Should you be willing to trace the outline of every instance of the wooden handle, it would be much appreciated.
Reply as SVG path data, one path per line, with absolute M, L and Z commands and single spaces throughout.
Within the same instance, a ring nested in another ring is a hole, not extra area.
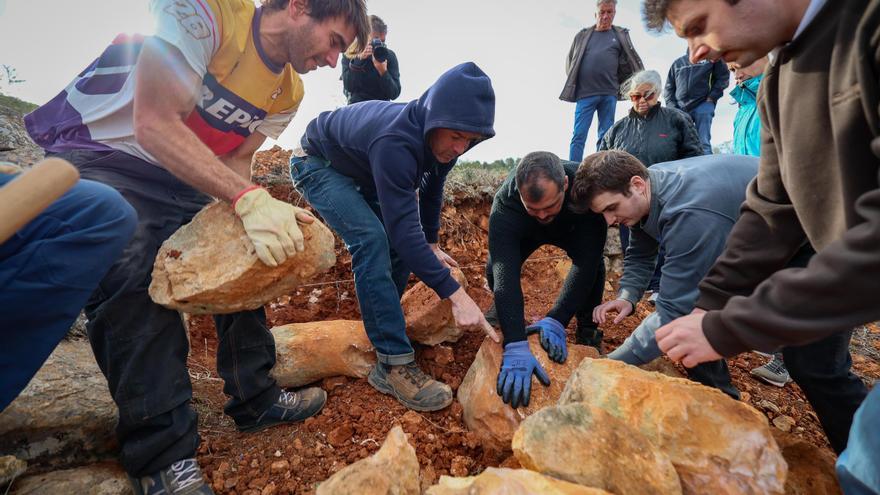
M 65 160 L 54 158 L 48 158 L 0 188 L 0 245 L 7 240 L 75 185 L 79 178 L 79 174 L 75 167 Z

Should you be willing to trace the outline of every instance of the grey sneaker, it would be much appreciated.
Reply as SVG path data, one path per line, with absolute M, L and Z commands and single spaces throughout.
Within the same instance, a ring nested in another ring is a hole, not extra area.
M 422 371 L 415 361 L 404 365 L 388 366 L 378 362 L 371 371 L 368 377 L 368 382 L 375 388 L 385 394 L 393 396 L 408 408 L 418 411 L 434 411 L 442 409 L 450 405 L 453 399 L 452 389 L 446 384 L 433 379 Z
M 782 358 L 778 355 L 774 355 L 772 359 L 764 365 L 751 370 L 750 374 L 767 383 L 778 387 L 782 387 L 787 383 L 792 381 Z
M 205 483 L 196 459 L 188 458 L 174 463 L 169 467 L 147 476 L 138 479 L 130 478 L 135 495 L 214 495 L 213 490 Z
M 326 392 L 318 387 L 311 387 L 292 392 L 282 390 L 277 402 L 250 424 L 237 424 L 238 430 L 242 432 L 256 432 L 280 424 L 301 421 L 318 414 L 325 404 L 327 397 Z

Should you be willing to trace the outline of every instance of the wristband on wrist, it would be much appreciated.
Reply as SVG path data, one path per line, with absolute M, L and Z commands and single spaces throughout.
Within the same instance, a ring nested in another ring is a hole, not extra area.
M 251 191 L 256 189 L 260 189 L 261 187 L 257 185 L 252 185 L 244 189 L 235 195 L 231 202 L 232 207 L 235 208 L 235 206 L 237 202 L 242 196 Z

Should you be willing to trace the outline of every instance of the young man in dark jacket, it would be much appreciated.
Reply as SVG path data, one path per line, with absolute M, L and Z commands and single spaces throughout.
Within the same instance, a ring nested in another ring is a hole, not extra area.
M 601 303 L 604 287 L 604 271 L 603 256 L 607 228 L 601 216 L 592 213 L 576 214 L 569 210 L 569 191 L 577 169 L 577 162 L 563 162 L 554 154 L 547 152 L 532 152 L 523 158 L 495 194 L 489 221 L 489 258 L 487 268 L 487 280 L 495 295 L 494 307 L 504 338 L 504 352 L 498 382 L 498 394 L 514 407 L 528 404 L 532 372 L 536 373 L 545 385 L 550 382 L 530 351 L 525 337 L 530 333 L 540 333 L 542 345 L 552 360 L 563 363 L 567 357 L 566 327 L 573 316 L 577 315 L 576 343 L 600 347 L 602 335 L 592 320 L 592 308 Z M 526 328 L 524 322 L 524 304 L 521 283 L 521 268 L 526 259 L 542 245 L 553 245 L 563 249 L 572 261 L 572 266 L 554 305 L 543 319 Z M 526 363 L 525 367 L 512 365 L 518 359 Z
M 703 146 L 704 154 L 712 154 L 711 141 L 711 127 L 717 102 L 722 97 L 724 89 L 728 86 L 730 77 L 726 63 L 721 59 L 714 61 L 702 60 L 695 63 L 691 63 L 687 54 L 675 60 L 669 70 L 664 91 L 664 98 L 668 107 L 679 109 L 689 114 L 693 120 L 698 132 Z
M 585 142 L 594 114 L 598 112 L 598 134 L 597 145 L 614 122 L 616 101 L 621 100 L 620 86 L 634 73 L 643 69 L 642 62 L 634 48 L 627 29 L 612 25 L 616 10 L 617 0 L 597 0 L 596 24 L 577 33 L 573 41 L 566 60 L 566 82 L 559 98 L 564 101 L 576 102 L 574 125 L 569 154 L 569 161 L 580 162 L 583 157 Z
M 450 387 L 425 375 L 414 361 L 414 352 L 406 333 L 400 300 L 411 270 L 441 297 L 451 299 L 456 324 L 462 327 L 478 327 L 500 341 L 476 304 L 450 274 L 449 267 L 458 264 L 437 246 L 444 182 L 458 157 L 477 143 L 493 136 L 495 98 L 489 77 L 473 63 L 465 63 L 448 70 L 419 99 L 406 103 L 371 101 L 322 113 L 310 122 L 301 142 L 304 153 L 291 158 L 291 174 L 295 185 L 314 208 L 342 238 L 351 254 L 356 289 L 366 333 L 377 350 L 378 362 L 368 377 L 369 383 L 414 410 L 431 411 L 447 407 L 453 399 Z
M 759 106 L 763 123 L 760 164 L 757 179 L 751 183 L 741 216 L 734 227 L 724 253 L 702 283 L 698 311 L 657 330 L 658 346 L 672 358 L 688 366 L 753 349 L 767 351 L 794 345 L 817 347 L 812 357 L 826 368 L 809 378 L 829 391 L 838 386 L 824 377 L 850 368 L 849 343 L 853 327 L 880 319 L 877 288 L 880 277 L 880 147 L 880 85 L 875 75 L 880 71 L 880 0 L 739 0 L 645 0 L 645 13 L 650 27 L 661 28 L 668 19 L 678 35 L 687 38 L 693 61 L 724 58 L 742 68 L 770 52 L 772 60 L 761 85 Z M 880 408 L 880 389 L 874 389 L 857 414 L 849 435 L 850 445 L 838 460 L 838 475 L 847 493 L 880 493 L 880 430 L 875 427 Z M 864 395 L 864 388 L 826 406 L 825 414 L 843 416 L 836 424 L 823 422 L 826 432 L 844 427 Z M 804 269 L 783 269 L 789 258 L 809 241 L 817 253 Z M 847 443 L 846 435 L 828 435 L 837 452 Z M 800 378 L 788 356 L 784 359 L 795 382 Z M 810 393 L 806 394 L 822 417 Z
M 388 28 L 382 19 L 372 14 L 370 20 L 371 29 L 370 42 L 361 52 L 347 53 L 342 58 L 342 77 L 344 90 L 349 104 L 365 101 L 374 100 L 390 101 L 396 99 L 400 95 L 401 89 L 399 66 L 395 52 L 385 45 Z M 374 44 L 380 52 L 374 53 Z M 379 40 L 381 44 L 377 44 L 375 40 Z

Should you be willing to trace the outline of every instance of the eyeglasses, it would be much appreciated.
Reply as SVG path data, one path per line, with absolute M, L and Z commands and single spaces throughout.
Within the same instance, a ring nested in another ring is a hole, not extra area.
M 642 99 L 647 101 L 651 100 L 656 96 L 656 92 L 646 92 L 645 94 L 633 93 L 629 95 L 630 100 L 634 102 L 638 101 Z

